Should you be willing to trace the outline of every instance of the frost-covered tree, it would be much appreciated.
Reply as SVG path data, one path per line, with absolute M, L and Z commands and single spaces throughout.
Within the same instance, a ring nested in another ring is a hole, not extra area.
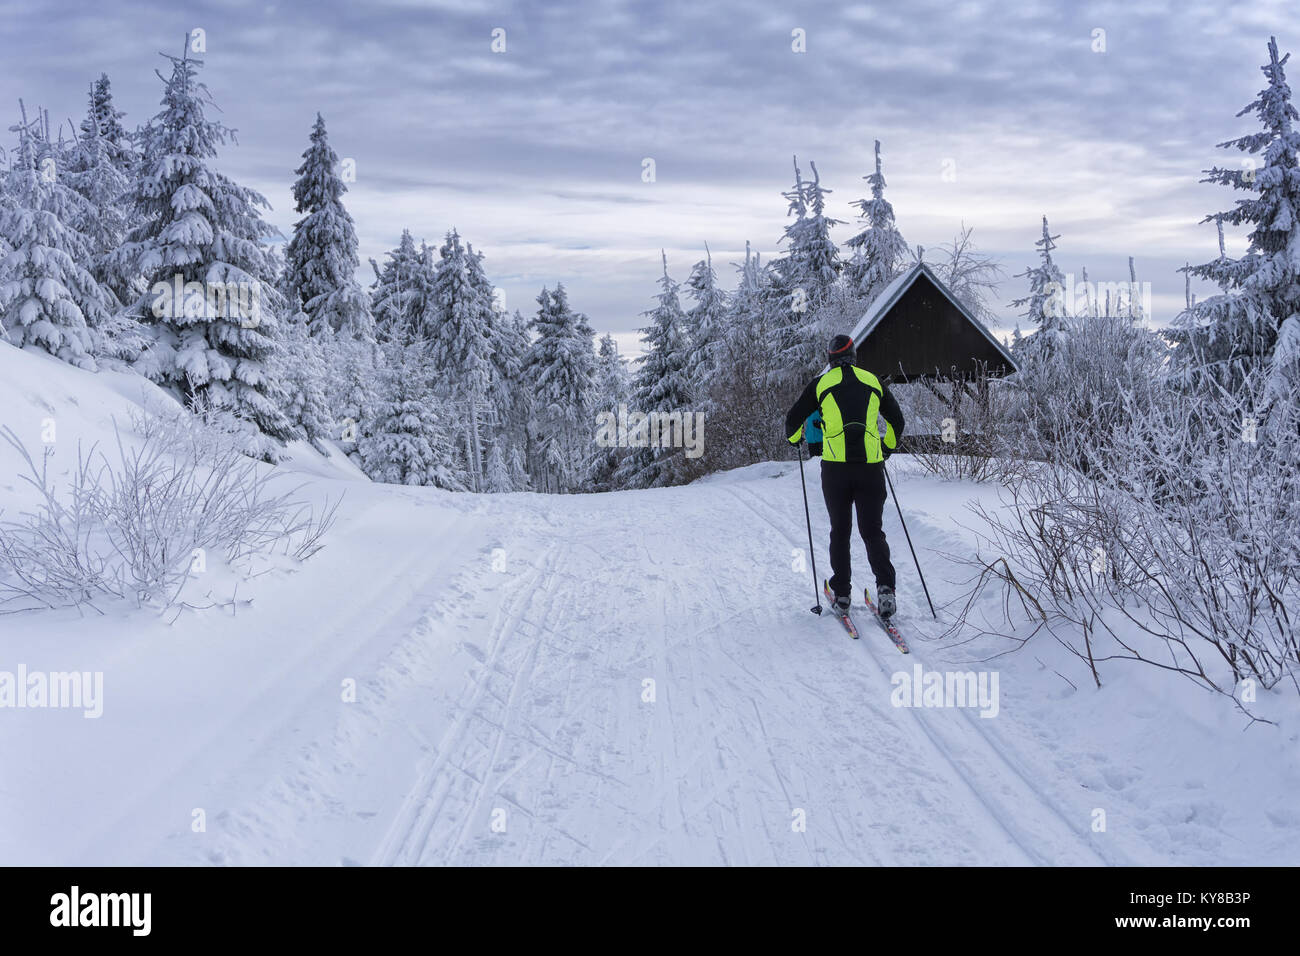
M 115 108 L 108 74 L 101 73 L 100 77 L 90 87 L 88 114 L 83 120 L 80 127 L 83 138 L 99 137 L 105 141 L 112 160 L 124 174 L 129 174 L 134 168 L 137 158 L 131 135 L 122 125 L 121 120 L 125 113 Z
M 0 233 L 7 251 L 0 263 L 0 335 L 19 348 L 40 348 L 65 361 L 90 370 L 96 368 L 94 327 L 104 322 L 111 299 L 83 264 L 92 261 L 92 242 L 75 227 L 93 212 L 87 200 L 59 179 L 57 158 L 49 148 L 48 141 L 27 118 L 24 109 L 22 123 L 14 129 L 20 134 L 16 161 L 6 177 L 6 200 L 0 207 Z
M 747 242 L 745 261 L 735 265 L 740 277 L 725 314 L 720 367 L 708 394 L 704 410 L 708 416 L 708 465 L 711 470 L 726 469 L 791 455 L 791 450 L 772 423 L 781 421 L 793 398 L 788 389 L 773 387 L 783 376 L 794 388 L 801 388 L 820 365 L 821 341 L 814 343 L 820 355 L 815 363 L 807 367 L 779 368 L 772 353 L 763 345 L 767 340 L 768 310 L 776 296 L 771 271 L 765 267 L 758 254 L 752 253 Z
M 97 84 L 92 89 L 90 106 L 81 126 L 81 135 L 69 147 L 64 165 L 66 181 L 86 200 L 85 212 L 77 226 L 90 242 L 90 256 L 86 266 L 103 288 L 112 293 L 114 299 L 109 308 L 114 311 L 135 298 L 130 276 L 124 276 L 113 265 L 111 257 L 123 241 L 130 227 L 129 196 L 132 185 L 127 173 L 131 168 L 110 134 L 101 133 L 97 117 L 111 118 L 116 112 L 108 101 L 107 105 L 96 101 Z
M 1026 311 L 1021 314 L 1029 318 L 1037 327 L 1037 331 L 1026 343 L 1037 341 L 1035 346 L 1049 350 L 1059 343 L 1059 339 L 1066 334 L 1066 312 L 1064 300 L 1064 276 L 1053 260 L 1052 252 L 1056 247 L 1055 240 L 1059 238 L 1050 234 L 1047 217 L 1042 217 L 1042 237 L 1034 243 L 1040 254 L 1040 264 L 1035 267 L 1028 267 L 1025 272 L 1017 274 L 1016 278 L 1029 278 L 1030 295 L 1012 301 L 1013 307 L 1026 306 Z
M 1136 276 L 1135 258 L 1129 255 L 1128 260 L 1130 278 L 1128 293 L 1126 300 L 1126 316 L 1135 324 L 1142 324 L 1147 318 L 1142 300 L 1139 295 L 1139 283 Z
M 679 286 L 668 273 L 665 253 L 663 257 L 663 274 L 659 282 L 660 289 L 655 308 L 645 312 L 650 324 L 641 329 L 646 353 L 636 373 L 630 405 L 639 413 L 664 412 L 688 412 L 693 393 L 687 371 L 689 359 L 688 341 L 684 332 L 685 317 L 680 304 Z M 623 457 L 617 475 L 619 487 L 653 487 L 669 484 L 684 476 L 682 448 L 663 447 L 663 432 L 658 445 L 651 446 L 652 435 L 647 431 L 637 436 L 629 425 L 629 453 Z
M 1202 181 L 1224 185 L 1245 194 L 1230 211 L 1209 215 L 1205 221 L 1250 226 L 1248 251 L 1238 259 L 1222 254 L 1212 262 L 1190 267 L 1190 274 L 1216 282 L 1224 292 L 1199 302 L 1184 315 L 1182 337 L 1194 362 L 1217 366 L 1222 381 L 1229 383 L 1239 374 L 1230 367 L 1268 365 L 1270 394 L 1281 397 L 1300 381 L 1300 213 L 1300 131 L 1284 69 L 1290 54 L 1280 57 L 1275 37 L 1268 44 L 1269 60 L 1261 69 L 1268 81 L 1257 97 L 1237 115 L 1255 114 L 1262 129 L 1218 145 L 1260 158 L 1257 168 L 1253 159 L 1239 168 L 1213 167 Z
M 334 423 L 326 393 L 329 372 L 326 359 L 334 334 L 332 328 L 325 331 L 324 336 L 312 336 L 309 330 L 310 318 L 303 311 L 288 317 L 285 323 L 284 347 L 277 352 L 278 376 L 286 395 L 285 413 L 307 440 L 322 453 L 328 453 L 324 441 L 334 437 Z
M 837 250 L 830 236 L 830 229 L 841 222 L 825 215 L 825 198 L 831 191 L 822 187 L 815 164 L 810 164 L 814 179 L 805 182 L 795 159 L 795 186 L 782 194 L 788 200 L 788 214 L 794 217 L 784 231 L 785 253 L 770 264 L 773 279 L 766 302 L 768 345 L 784 378 L 805 375 L 807 364 L 823 349 L 817 333 L 817 312 L 830 298 L 841 268 Z
M 846 243 L 854 253 L 845 267 L 846 278 L 853 292 L 870 302 L 905 268 L 911 253 L 896 224 L 893 207 L 883 196 L 886 183 L 882 170 L 880 140 L 875 140 L 875 172 L 864 177 L 870 187 L 871 197 L 854 201 L 852 205 L 860 210 L 861 231 Z
M 559 283 L 553 291 L 543 289 L 537 299 L 539 309 L 530 327 L 537 333 L 525 356 L 523 378 L 531 390 L 534 410 L 532 429 L 532 462 L 527 470 L 544 492 L 575 492 L 586 470 L 594 435 L 593 420 L 590 416 L 595 362 L 593 344 L 586 319 L 571 308 L 563 285 Z
M 484 485 L 484 490 L 490 493 L 507 493 L 515 490 L 505 456 L 502 451 L 502 443 L 494 443 L 489 452 L 485 468 Z
M 149 291 L 133 308 L 147 322 L 151 342 L 140 369 L 161 384 L 175 389 L 187 403 L 232 413 L 254 425 L 258 433 L 249 452 L 273 460 L 278 446 L 299 435 L 284 411 L 285 395 L 273 375 L 282 298 L 276 290 L 275 260 L 264 243 L 276 232 L 260 215 L 269 205 L 259 193 L 239 185 L 209 166 L 231 131 L 205 117 L 205 104 L 211 102 L 205 86 L 196 77 L 202 61 L 189 57 L 188 44 L 182 57 L 166 56 L 173 68 L 166 82 L 161 110 L 141 132 L 143 163 L 131 197 L 140 221 L 113 259 L 119 268 L 142 276 Z
M 490 285 L 483 274 L 479 256 L 464 246 L 454 229 L 446 235 L 435 270 L 432 296 L 427 304 L 433 314 L 424 322 L 430 333 L 426 345 L 444 395 L 457 406 L 463 429 L 470 490 L 483 490 L 483 423 L 488 414 L 488 397 L 492 379 L 491 340 L 494 312 Z
M 372 309 L 378 338 L 381 342 L 408 344 L 426 339 L 429 331 L 423 324 L 433 312 L 428 303 L 432 294 L 433 274 L 426 248 L 417 248 L 410 231 L 404 229 L 397 247 L 389 252 L 382 269 L 371 259 L 376 278 L 371 288 Z
M 620 405 L 625 405 L 632 397 L 632 378 L 626 361 L 619 353 L 618 347 L 612 335 L 607 333 L 601 337 L 597 351 L 593 405 L 597 412 L 608 412 L 618 415 Z M 596 447 L 588 470 L 587 485 L 594 491 L 608 491 L 616 489 L 615 477 L 624 451 L 616 447 Z
M 706 243 L 706 257 L 694 265 L 686 283 L 693 304 L 684 317 L 690 348 L 687 372 L 696 401 L 701 403 L 707 395 L 709 386 L 719 367 L 725 331 L 727 296 L 718 286 L 716 273 L 712 266 L 711 256 Z
M 986 325 L 996 325 L 998 318 L 989 305 L 989 301 L 996 293 L 1005 272 L 994 258 L 980 252 L 973 242 L 973 230 L 963 223 L 960 230 L 950 243 L 940 247 L 934 252 L 929 263 L 943 283 L 968 310 Z
M 464 483 L 455 463 L 452 443 L 441 401 L 437 395 L 434 372 L 423 351 L 418 345 L 390 348 L 386 366 L 380 375 L 377 404 L 373 416 L 362 427 L 359 440 L 359 451 L 366 473 L 375 480 L 388 483 L 421 486 L 430 485 L 453 490 L 464 490 Z
M 355 278 L 359 263 L 357 238 L 353 221 L 341 200 L 347 189 L 338 172 L 339 158 L 329 143 L 323 117 L 318 112 L 308 148 L 303 154 L 303 163 L 295 171 L 299 178 L 293 188 L 296 211 L 307 215 L 296 223 L 286 254 L 286 278 L 293 304 L 309 316 L 309 330 L 316 335 L 326 323 L 334 330 L 361 339 L 374 339 L 374 325 L 367 296 Z
M 620 353 L 617 344 L 612 335 L 607 333 L 600 338 L 597 353 L 594 380 L 597 407 L 610 410 L 631 397 L 632 378 L 627 361 Z
M 319 338 L 324 350 L 324 359 L 327 371 L 326 399 L 333 418 L 331 434 L 348 453 L 356 453 L 359 434 L 373 418 L 379 400 L 377 383 L 385 366 L 384 353 L 371 343 L 343 335 L 327 334 Z
M 496 431 L 494 444 L 501 444 L 505 461 L 510 474 L 512 490 L 526 490 L 529 483 L 525 463 L 528 458 L 530 435 L 529 425 L 533 414 L 534 399 L 531 389 L 520 387 L 530 343 L 529 321 L 517 310 L 511 314 L 494 309 L 490 338 L 493 373 L 488 395 Z
M 783 194 L 789 203 L 789 211 L 796 219 L 787 225 L 784 237 L 787 247 L 785 256 L 780 262 L 779 270 L 789 289 L 801 289 L 806 296 L 810 310 L 816 309 L 825 298 L 841 272 L 838 250 L 830 237 L 830 229 L 843 223 L 826 215 L 826 198 L 832 191 L 823 187 L 815 163 L 809 163 L 814 178 L 806 182 L 802 178 L 795 158 L 796 183 L 793 190 Z

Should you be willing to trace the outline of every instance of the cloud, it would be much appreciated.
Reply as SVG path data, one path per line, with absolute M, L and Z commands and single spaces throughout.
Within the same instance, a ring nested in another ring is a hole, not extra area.
M 241 143 L 222 152 L 221 168 L 269 196 L 276 225 L 287 232 L 295 221 L 289 190 L 316 111 L 324 112 L 336 150 L 358 162 L 349 198 L 366 256 L 381 257 L 406 227 L 434 242 L 453 224 L 488 256 L 489 273 L 504 276 L 511 303 L 529 305 L 540 286 L 562 280 L 596 326 L 633 336 L 653 295 L 661 246 L 680 279 L 710 241 L 724 279 L 748 239 L 770 256 L 784 227 L 791 156 L 817 161 L 837 218 L 853 221 L 876 139 L 883 141 L 889 197 L 908 241 L 937 247 L 964 221 L 1013 274 L 1031 261 L 1041 215 L 1050 216 L 1063 267 L 1126 277 L 1128 254 L 1156 287 L 1158 305 L 1182 300 L 1181 263 L 1214 255 L 1214 231 L 1198 221 L 1233 198 L 1195 181 L 1217 157 L 1214 144 L 1251 127 L 1234 116 L 1263 83 L 1258 67 L 1270 31 L 1287 50 L 1300 42 L 1287 3 L 1266 0 L 1227 11 L 1215 2 L 917 2 L 806 9 L 779 3 L 700 0 L 651 5 L 621 0 L 549 3 L 405 0 L 370 3 L 198 2 L 181 9 L 163 0 L 122 0 L 112 5 L 6 0 L 0 7 L 7 31 L 0 86 L 62 117 L 81 118 L 88 82 L 106 70 L 131 124 L 157 110 L 159 51 L 178 53 L 183 35 L 197 25 L 207 32 L 204 78 Z M 790 48 L 794 28 L 806 31 L 807 53 Z M 492 30 L 505 30 L 506 52 L 492 53 Z M 642 182 L 645 158 L 655 159 L 656 180 Z M 1017 279 L 1007 279 L 1005 300 L 1022 293 Z M 835 231 L 840 242 L 857 230 L 851 223 Z M 1097 30 L 1104 30 L 1105 52 L 1095 52 Z

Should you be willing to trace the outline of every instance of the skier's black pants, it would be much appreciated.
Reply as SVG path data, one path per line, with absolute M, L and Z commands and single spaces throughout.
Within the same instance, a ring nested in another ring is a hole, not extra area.
M 833 574 L 829 582 L 835 596 L 849 595 L 851 585 L 851 548 L 853 511 L 856 506 L 859 530 L 867 548 L 869 561 L 877 586 L 895 587 L 895 571 L 890 559 L 890 552 L 882 526 L 883 510 L 887 495 L 883 463 L 849 462 L 823 462 L 821 468 L 823 494 L 830 521 L 830 558 Z

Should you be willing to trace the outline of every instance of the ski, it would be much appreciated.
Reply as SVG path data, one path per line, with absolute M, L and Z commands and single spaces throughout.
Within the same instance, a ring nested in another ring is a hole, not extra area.
M 873 614 L 899 651 L 904 654 L 910 654 L 908 646 L 897 628 L 887 619 L 881 617 L 877 608 L 870 596 L 869 589 L 864 588 L 864 599 Z
M 828 581 L 824 581 L 824 591 L 830 603 L 831 612 L 843 625 L 853 639 L 859 639 L 859 634 L 856 627 L 848 614 L 839 610 L 835 603 L 835 597 L 829 587 Z

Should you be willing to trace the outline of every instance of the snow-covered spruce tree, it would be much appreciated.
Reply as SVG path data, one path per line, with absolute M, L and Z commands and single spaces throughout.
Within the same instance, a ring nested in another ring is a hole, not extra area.
M 277 351 L 277 378 L 282 384 L 286 397 L 285 413 L 302 434 L 319 451 L 328 454 L 325 440 L 336 437 L 334 423 L 326 393 L 326 384 L 330 374 L 325 358 L 334 345 L 332 328 L 326 327 L 322 335 L 312 336 L 309 331 L 310 317 L 299 311 L 285 320 L 283 348 Z
M 515 490 L 508 466 L 502 450 L 502 443 L 496 441 L 492 446 L 487 458 L 484 479 L 484 490 L 489 493 L 507 493 Z
M 88 369 L 96 369 L 94 328 L 106 320 L 111 299 L 84 265 L 92 260 L 91 241 L 75 227 L 91 215 L 90 203 L 58 177 L 58 159 L 34 124 L 27 121 L 25 110 L 18 126 L 19 144 L 16 159 L 5 180 L 6 201 L 0 208 L 0 233 L 8 250 L 0 264 L 0 335 L 19 348 L 40 348 L 71 364 Z
M 552 291 L 543 288 L 537 299 L 539 309 L 531 325 L 536 335 L 525 356 L 522 378 L 533 393 L 532 457 L 527 470 L 538 490 L 548 492 L 576 492 L 586 471 L 594 440 L 594 420 L 591 416 L 595 359 L 592 340 L 586 319 L 571 308 L 562 283 Z
M 1284 396 L 1300 383 L 1300 221 L 1300 177 L 1298 116 L 1283 71 L 1290 54 L 1279 57 L 1276 38 L 1269 38 L 1269 61 L 1261 69 L 1268 82 L 1255 99 L 1237 115 L 1255 114 L 1262 130 L 1221 143 L 1221 147 L 1260 157 L 1259 168 L 1212 168 L 1202 181 L 1224 185 L 1249 194 L 1228 211 L 1207 216 L 1206 221 L 1250 226 L 1248 251 L 1241 258 L 1220 257 L 1212 262 L 1190 267 L 1190 274 L 1216 282 L 1224 292 L 1199 302 L 1185 314 L 1181 332 L 1187 364 L 1212 366 L 1220 381 L 1229 386 L 1251 368 L 1265 364 L 1269 369 L 1269 395 Z
M 376 278 L 371 288 L 372 309 L 378 341 L 408 344 L 428 338 L 428 331 L 423 324 L 427 316 L 432 313 L 427 304 L 432 293 L 433 277 L 426 249 L 417 247 L 409 230 L 404 229 L 397 247 L 389 252 L 382 269 L 371 259 Z
M 530 388 L 520 388 L 525 359 L 529 346 L 528 320 L 516 310 L 512 315 L 493 309 L 490 344 L 493 372 L 488 398 L 492 406 L 492 415 L 497 424 L 494 443 L 502 445 L 507 468 L 512 469 L 515 462 L 519 463 L 519 473 L 511 472 L 512 490 L 527 490 L 527 476 L 522 464 L 526 459 L 528 447 L 528 427 L 532 412 L 533 397 Z
M 423 349 L 418 345 L 388 347 L 386 365 L 379 377 L 378 399 L 373 415 L 363 424 L 358 441 L 360 456 L 367 474 L 375 480 L 389 483 L 421 486 L 430 485 L 453 490 L 466 489 L 454 459 L 451 437 L 448 432 L 443 408 L 437 394 L 434 372 Z
M 489 419 L 488 398 L 492 377 L 491 340 L 494 312 L 490 286 L 482 272 L 479 257 L 464 247 L 455 229 L 446 235 L 435 270 L 432 296 L 426 305 L 433 312 L 424 322 L 430 333 L 426 345 L 444 397 L 456 411 L 464 446 L 469 488 L 475 492 L 483 489 L 483 427 L 485 419 Z
M 1021 314 L 1029 318 L 1036 327 L 1035 333 L 1024 341 L 1027 346 L 1048 353 L 1059 343 L 1059 339 L 1065 334 L 1067 313 L 1064 301 L 1064 276 L 1053 260 L 1052 252 L 1060 235 L 1052 236 L 1048 227 L 1047 216 L 1042 217 L 1042 237 L 1034 243 L 1040 252 L 1041 264 L 1035 267 L 1029 267 L 1016 278 L 1029 278 L 1030 294 L 1011 302 L 1013 307 L 1026 306 L 1026 311 Z
M 111 257 L 123 241 L 131 225 L 129 211 L 130 165 L 110 136 L 99 132 L 96 116 L 114 114 L 110 104 L 96 103 L 96 88 L 92 87 L 91 100 L 87 116 L 82 122 L 80 137 L 67 149 L 66 180 L 87 202 L 85 214 L 77 226 L 90 242 L 90 258 L 86 267 L 105 290 L 113 296 L 108 308 L 112 314 L 121 311 L 123 303 L 133 302 L 140 290 L 132 288 L 131 278 L 114 267 Z M 113 327 L 102 329 L 101 347 L 123 359 L 140 348 L 135 318 L 120 316 L 111 323 Z
M 80 125 L 82 138 L 99 137 L 105 141 L 111 158 L 124 175 L 129 175 L 133 170 L 138 159 L 131 134 L 123 127 L 121 120 L 126 113 L 115 108 L 108 74 L 101 73 L 100 78 L 91 84 L 88 113 Z
M 893 206 L 882 196 L 886 184 L 881 165 L 880 140 L 875 140 L 875 172 L 864 177 L 870 186 L 871 198 L 856 200 L 851 204 L 860 210 L 860 220 L 864 225 L 863 230 L 846 242 L 854 253 L 844 269 L 851 290 L 870 302 L 904 269 L 911 253 L 896 224 Z
M 326 398 L 333 420 L 331 435 L 350 456 L 356 457 L 358 438 L 365 426 L 373 417 L 379 402 L 378 384 L 385 365 L 385 351 L 374 344 L 345 335 L 328 334 L 319 338 L 324 347 L 324 359 L 328 374 Z
M 767 340 L 768 307 L 778 296 L 772 292 L 772 275 L 747 243 L 744 263 L 735 264 L 740 279 L 724 314 L 719 367 L 707 394 L 704 410 L 708 417 L 708 441 L 707 466 L 712 470 L 728 469 L 791 454 L 773 423 L 782 420 L 789 405 L 780 391 L 769 384 L 780 372 L 764 344 Z
M 275 288 L 275 262 L 264 243 L 276 231 L 264 221 L 258 207 L 270 208 L 264 198 L 208 166 L 231 133 L 226 127 L 205 117 L 206 87 L 196 79 L 202 61 L 190 58 L 187 47 L 181 58 L 164 55 L 172 63 L 160 111 L 140 133 L 143 157 L 132 199 L 140 221 L 113 258 L 118 268 L 143 275 L 149 292 L 134 304 L 134 312 L 146 322 L 152 343 L 140 363 L 141 371 L 165 386 L 174 388 L 186 403 L 229 412 L 253 424 L 258 432 L 248 453 L 274 461 L 279 447 L 299 434 L 284 412 L 285 393 L 272 376 L 283 300 Z M 184 290 L 179 302 L 173 291 L 179 286 Z
M 837 250 L 829 234 L 831 228 L 841 222 L 825 215 L 825 197 L 831 191 L 822 187 L 815 164 L 810 164 L 813 174 L 811 182 L 804 180 L 795 159 L 795 186 L 782 194 L 788 201 L 788 214 L 795 218 L 784 230 L 785 254 L 771 262 L 773 281 L 765 308 L 768 314 L 768 346 L 779 370 L 779 380 L 786 385 L 805 376 L 808 368 L 823 351 L 817 322 L 818 311 L 830 298 L 841 268 Z
M 296 211 L 307 214 L 296 223 L 286 254 L 286 275 L 293 306 L 309 315 L 309 330 L 316 335 L 326 323 L 334 330 L 363 340 L 374 338 L 374 322 L 371 316 L 369 300 L 355 278 L 359 263 L 357 238 L 353 221 L 341 200 L 347 189 L 338 173 L 339 159 L 329 142 L 323 117 L 318 112 L 308 148 L 303 154 L 303 162 L 295 172 L 299 177 L 293 187 Z
M 689 412 L 692 395 L 687 370 L 689 358 L 688 341 L 684 331 L 685 318 L 680 304 L 678 283 L 671 278 L 667 269 L 666 254 L 661 253 L 663 260 L 663 275 L 659 281 L 660 291 L 655 308 L 644 313 L 651 322 L 641 330 L 646 353 L 635 375 L 629 410 L 645 414 L 653 412 Z M 618 487 L 646 488 L 671 484 L 686 477 L 685 460 L 682 448 L 662 447 L 668 435 L 661 431 L 658 445 L 651 444 L 654 437 L 646 426 L 638 430 L 629 425 L 629 452 L 622 458 L 616 477 Z
M 632 379 L 625 359 L 620 355 L 615 340 L 608 332 L 600 339 L 597 353 L 593 405 L 597 412 L 609 412 L 617 416 L 621 405 L 625 404 L 630 400 L 632 392 Z M 587 484 L 593 492 L 616 490 L 615 477 L 623 452 L 619 447 L 599 447 L 595 449 L 588 471 Z
M 716 273 L 712 266 L 711 255 L 706 244 L 706 257 L 694 265 L 686 283 L 690 297 L 694 303 L 685 316 L 690 349 L 687 372 L 696 404 L 703 404 L 706 400 L 709 387 L 719 368 L 723 343 L 727 295 L 718 287 Z
M 529 341 L 528 321 L 517 311 L 511 316 L 504 311 L 503 300 L 498 302 L 498 290 L 488 279 L 482 265 L 483 256 L 467 243 L 467 261 L 471 283 L 488 307 L 485 313 L 491 373 L 483 419 L 488 428 L 489 443 L 501 446 L 503 460 L 511 476 L 512 490 L 526 490 L 527 478 L 522 466 L 527 450 L 527 428 L 532 406 L 531 394 L 517 387 Z M 585 316 L 579 314 L 580 329 L 593 336 Z M 520 462 L 520 471 L 515 473 L 511 462 Z

